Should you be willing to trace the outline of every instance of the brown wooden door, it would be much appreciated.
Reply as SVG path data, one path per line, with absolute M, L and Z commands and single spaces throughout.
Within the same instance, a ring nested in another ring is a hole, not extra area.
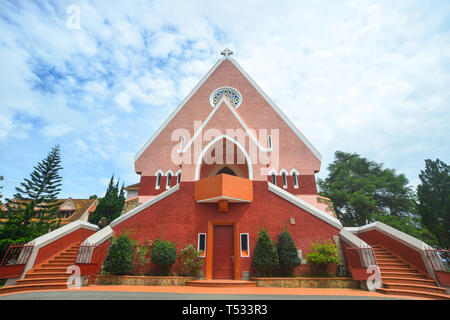
M 234 279 L 234 262 L 233 258 L 234 252 L 234 226 L 214 226 L 213 245 L 213 279 Z

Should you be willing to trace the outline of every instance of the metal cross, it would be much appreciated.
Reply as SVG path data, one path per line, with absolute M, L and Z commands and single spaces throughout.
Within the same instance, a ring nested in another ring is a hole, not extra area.
M 221 53 L 221 55 L 226 56 L 226 57 L 232 55 L 233 53 L 233 51 L 227 48 L 225 48 Z

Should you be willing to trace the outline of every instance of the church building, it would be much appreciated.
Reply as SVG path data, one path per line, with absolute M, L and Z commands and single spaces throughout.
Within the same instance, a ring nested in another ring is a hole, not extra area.
M 129 187 L 133 194 L 129 198 L 141 205 L 122 215 L 110 225 L 116 234 L 126 230 L 141 242 L 161 238 L 175 242 L 180 251 L 186 244 L 194 244 L 202 253 L 205 259 L 204 274 L 207 279 L 240 279 L 253 273 L 251 263 L 252 255 L 260 229 L 267 229 L 274 241 L 282 230 L 287 229 L 294 239 L 303 263 L 296 271 L 300 274 L 308 274 L 309 270 L 304 258 L 314 241 L 332 240 L 338 237 L 342 225 L 336 218 L 329 199 L 318 196 L 315 175 L 320 170 L 321 154 L 235 60 L 230 50 L 225 49 L 220 59 L 135 155 L 135 170 L 140 176 L 140 183 Z

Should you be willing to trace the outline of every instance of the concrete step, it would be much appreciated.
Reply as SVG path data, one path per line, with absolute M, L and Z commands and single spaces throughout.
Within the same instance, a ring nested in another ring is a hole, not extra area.
M 57 273 L 59 272 L 66 273 L 67 269 L 67 267 L 56 266 L 54 267 L 41 267 L 33 269 L 34 272 L 39 273 Z
M 258 286 L 256 281 L 234 280 L 196 280 L 192 281 L 187 281 L 185 286 L 204 287 L 254 287 Z
M 52 262 L 46 263 L 41 265 L 41 268 L 45 268 L 62 267 L 66 267 L 66 268 L 71 265 L 75 264 L 75 262 L 56 262 L 50 261 Z
M 33 278 L 32 278 L 17 280 L 16 284 L 19 285 L 24 284 L 22 285 L 28 284 L 57 283 L 66 283 L 68 278 L 69 277 L 55 277 L 57 276 L 53 277 Z
M 383 286 L 388 289 L 395 289 L 404 290 L 417 291 L 431 293 L 443 294 L 447 294 L 446 289 L 440 287 L 428 285 L 412 284 L 407 284 L 397 283 L 385 282 L 384 281 Z
M 40 284 L 15 285 L 6 287 L 4 287 L 0 288 L 0 294 L 12 293 L 19 292 L 27 291 L 46 290 L 60 290 L 67 289 L 67 285 L 64 283 L 42 283 Z
M 57 272 L 47 272 L 43 273 L 39 272 L 31 272 L 26 274 L 24 279 L 29 279 L 55 277 L 68 277 L 71 275 L 67 273 L 66 273 L 64 269 L 64 272 L 59 271 Z
M 403 284 L 422 285 L 431 286 L 436 285 L 434 280 L 425 279 L 413 278 L 404 278 L 390 277 L 386 277 L 382 276 L 382 280 L 384 284 L 385 282 L 390 283 L 399 283 Z
M 385 272 L 381 271 L 380 270 L 382 279 L 386 278 L 384 277 L 397 278 L 406 278 L 423 279 L 427 279 L 427 276 L 423 274 L 416 272 Z
M 379 288 L 381 289 L 377 289 L 377 291 L 385 294 L 392 295 L 414 296 L 415 297 L 430 299 L 446 300 L 450 300 L 450 296 L 446 294 L 441 294 L 425 292 L 410 290 L 391 289 L 383 288 Z
M 377 263 L 380 268 L 383 267 L 399 267 L 408 268 L 411 267 L 407 264 L 402 262 L 381 262 L 377 260 Z
M 380 271 L 385 272 L 409 272 L 413 273 L 418 271 L 410 267 L 396 267 L 384 266 L 380 266 Z

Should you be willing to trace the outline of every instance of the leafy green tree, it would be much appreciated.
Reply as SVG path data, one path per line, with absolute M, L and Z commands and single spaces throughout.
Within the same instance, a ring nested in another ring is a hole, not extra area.
M 282 274 L 287 276 L 292 275 L 294 268 L 300 264 L 300 259 L 298 256 L 298 252 L 294 242 L 289 232 L 285 230 L 278 235 L 277 253 L 279 258 L 279 263 Z
M 258 239 L 255 248 L 252 261 L 252 264 L 259 274 L 264 276 L 268 276 L 272 275 L 275 269 L 279 267 L 279 260 L 277 250 L 274 244 L 267 231 L 268 230 L 261 230 L 258 235 Z
M 337 218 L 342 222 L 344 226 L 360 226 L 372 221 L 375 214 L 390 215 L 394 215 L 398 217 L 410 216 L 414 210 L 413 192 L 405 175 L 401 174 L 397 175 L 393 169 L 384 169 L 383 165 L 366 159 L 355 153 L 348 153 L 337 151 L 335 153 L 335 160 L 328 166 L 329 174 L 324 180 L 318 179 L 320 194 L 331 199 L 335 207 Z
M 98 204 L 94 212 L 90 216 L 88 221 L 95 224 L 99 224 L 100 221 L 103 217 L 107 225 L 115 219 L 120 216 L 122 210 L 125 203 L 124 184 L 119 190 L 119 178 L 115 184 L 114 181 L 114 175 L 112 175 L 111 179 L 104 197 L 100 199 Z
M 5 216 L 7 220 L 0 230 L 0 254 L 2 257 L 9 243 L 28 242 L 35 238 L 40 236 L 57 227 L 56 215 L 59 205 L 57 197 L 59 193 L 62 179 L 59 172 L 62 168 L 60 154 L 60 146 L 53 147 L 45 159 L 38 163 L 30 175 L 30 179 L 25 179 L 16 189 L 16 193 L 13 199 L 6 199 L 7 209 Z M 37 213 L 37 218 L 33 215 Z
M 181 266 L 181 274 L 187 276 L 191 276 L 198 277 L 202 268 L 204 259 L 200 257 L 201 253 L 200 251 L 195 249 L 194 245 L 190 244 L 185 246 L 185 248 L 181 250 L 180 256 Z
M 427 159 L 425 162 L 425 170 L 420 171 L 419 178 L 421 181 L 417 188 L 417 196 L 418 200 L 417 207 L 422 223 L 436 236 L 439 245 L 443 248 L 449 248 L 450 244 L 450 166 L 438 159 L 434 161 Z
M 103 269 L 106 273 L 114 275 L 129 275 L 133 267 L 133 259 L 134 253 L 132 240 L 124 233 L 113 239 L 110 246 L 108 253 L 103 265 Z
M 170 270 L 172 266 L 176 261 L 177 255 L 177 251 L 174 243 L 169 241 L 165 241 L 160 239 L 154 241 L 151 251 L 151 259 L 154 265 L 158 266 L 159 268 L 160 275 L 170 275 Z

